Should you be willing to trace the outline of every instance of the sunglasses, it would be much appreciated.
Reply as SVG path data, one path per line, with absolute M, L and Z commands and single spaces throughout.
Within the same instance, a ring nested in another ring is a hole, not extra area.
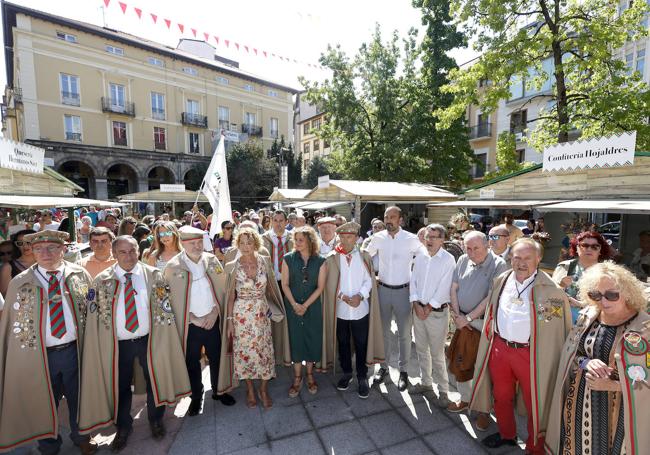
M 584 243 L 580 243 L 579 246 L 584 249 L 591 249 L 595 251 L 597 251 L 601 249 L 601 248 L 600 244 L 594 244 Z
M 175 234 L 171 231 L 167 231 L 165 232 L 159 232 L 158 235 L 159 238 L 171 237 Z
M 488 235 L 488 239 L 491 240 L 495 241 L 499 239 L 501 237 L 506 237 L 505 235 L 493 234 L 492 235 Z
M 29 242 L 20 240 L 22 241 L 16 241 L 14 242 L 17 247 L 22 247 L 30 244 L 29 243 Z
M 604 298 L 609 301 L 612 302 L 618 301 L 620 297 L 620 292 L 613 290 L 609 290 L 602 293 L 599 291 L 594 290 L 587 293 L 588 297 L 593 300 L 599 302 Z
M 302 267 L 303 280 L 303 284 L 307 283 L 308 279 L 308 275 L 307 266 L 303 266 L 305 267 Z

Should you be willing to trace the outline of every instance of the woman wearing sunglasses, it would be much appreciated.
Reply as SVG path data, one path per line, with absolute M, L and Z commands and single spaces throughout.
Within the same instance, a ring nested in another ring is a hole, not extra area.
M 0 293 L 4 296 L 6 294 L 9 283 L 14 277 L 31 266 L 36 262 L 35 258 L 32 252 L 31 245 L 23 239 L 26 234 L 35 233 L 33 229 L 26 229 L 17 232 L 10 237 L 13 244 L 13 249 L 12 258 L 9 263 L 4 264 L 0 269 Z
M 650 317 L 646 311 L 647 304 L 642 285 L 627 269 L 608 261 L 590 267 L 579 280 L 580 298 L 587 305 L 565 343 L 560 361 L 546 437 L 548 453 L 565 455 L 584 454 L 636 454 L 647 453 L 650 446 L 650 415 L 648 411 L 650 404 L 649 363 Z
M 294 369 L 294 380 L 288 392 L 290 398 L 297 397 L 300 392 L 302 384 L 302 361 L 306 363 L 307 388 L 310 394 L 317 394 L 318 386 L 313 375 L 314 364 L 321 362 L 323 323 L 321 297 L 326 282 L 327 268 L 324 264 L 326 259 L 319 254 L 320 246 L 318 238 L 313 228 L 309 227 L 293 229 L 294 247 L 292 252 L 284 255 L 281 261 L 281 280 L 288 325 L 291 356 Z
M 612 254 L 611 248 L 601 234 L 595 231 L 587 231 L 579 234 L 571 240 L 569 253 L 572 259 L 560 262 L 557 266 L 553 274 L 552 279 L 562 287 L 569 297 L 573 319 L 575 325 L 579 312 L 583 306 L 579 299 L 579 290 L 578 281 L 584 272 L 589 268 L 598 263 L 611 258 Z
M 178 231 L 174 223 L 167 221 L 160 221 L 154 226 L 153 241 L 152 246 L 143 253 L 142 260 L 149 265 L 158 268 L 162 270 L 167 263 L 175 256 L 183 251 Z
M 215 256 L 222 262 L 224 261 L 224 255 L 227 250 L 232 247 L 233 239 L 233 233 L 234 225 L 232 221 L 226 220 L 221 223 L 221 228 L 222 232 L 214 237 L 214 246 L 213 244 L 214 252 Z

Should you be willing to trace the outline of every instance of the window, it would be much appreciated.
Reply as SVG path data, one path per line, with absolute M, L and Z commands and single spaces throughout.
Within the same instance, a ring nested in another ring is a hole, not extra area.
M 154 146 L 156 150 L 166 150 L 166 129 L 162 127 L 153 127 L 154 139 Z
M 105 50 L 106 48 L 106 51 L 115 55 L 123 56 L 124 55 L 124 51 L 123 48 L 116 47 L 111 45 L 106 45 Z
M 510 132 L 515 134 L 522 133 L 525 129 L 527 125 L 527 110 L 522 110 L 511 113 L 510 118 Z
M 114 121 L 112 123 L 113 139 L 114 145 L 125 146 L 127 145 L 127 141 L 126 122 Z
M 64 123 L 65 139 L 72 141 L 82 141 L 81 128 L 81 120 L 79 116 L 69 115 L 64 115 Z
M 61 99 L 63 104 L 73 105 L 78 106 L 80 105 L 79 82 L 79 77 L 62 73 L 60 74 L 61 90 Z
M 149 64 L 161 67 L 163 67 L 165 66 L 164 61 L 158 58 L 154 57 L 148 57 L 147 62 Z
M 631 75 L 633 71 L 633 66 L 634 54 L 632 53 L 628 53 L 630 54 L 626 54 L 625 58 L 625 62 L 628 69 L 628 74 L 630 74 Z
M 217 82 L 224 85 L 228 85 L 229 83 L 229 79 L 225 77 L 221 76 L 217 76 L 216 79 Z
M 111 109 L 115 111 L 125 111 L 125 87 L 122 85 L 110 83 L 109 85 L 110 101 Z
M 645 76 L 644 75 L 645 61 L 645 49 L 640 49 L 637 51 L 636 60 L 636 65 L 635 67 L 636 71 L 640 73 L 641 77 Z
M 190 153 L 197 154 L 201 153 L 200 152 L 200 148 L 199 133 L 189 133 L 189 149 Z
M 524 86 L 522 78 L 519 76 L 512 76 L 510 82 L 510 95 L 511 93 L 510 99 L 515 99 L 524 97 Z
M 70 34 L 62 32 L 57 32 L 56 34 L 58 39 L 60 39 L 68 42 L 75 43 L 77 42 L 77 39 L 75 35 Z
M 304 169 L 307 169 L 309 167 L 310 161 L 309 159 L 305 159 L 304 162 Z
M 194 68 L 190 67 L 183 67 L 182 70 L 185 73 L 193 76 L 197 76 L 198 75 L 198 71 Z
M 303 152 L 306 154 L 310 153 L 310 144 L 309 142 L 305 142 L 303 146 Z
M 476 154 L 475 156 L 478 161 L 475 165 L 474 168 L 474 178 L 480 178 L 484 176 L 487 165 L 487 155 L 486 153 Z
M 189 98 L 186 102 L 186 111 L 188 114 L 197 115 L 199 114 L 199 102 L 196 100 L 191 100 Z
M 520 149 L 516 151 L 517 155 L 517 159 L 518 163 L 522 163 L 525 162 L 525 149 Z
M 268 90 L 268 95 L 272 97 L 277 97 L 279 96 L 277 91 L 273 90 Z
M 152 118 L 159 120 L 165 120 L 165 98 L 164 94 L 155 92 L 151 92 Z
M 321 124 L 321 120 L 320 119 L 316 119 L 311 122 L 311 126 L 312 130 L 316 130 L 320 129 Z
M 274 138 L 278 138 L 278 128 L 279 122 L 278 118 L 271 118 L 270 121 L 270 136 Z
M 317 139 L 313 141 L 313 150 L 316 151 L 320 150 L 320 141 Z
M 245 115 L 245 124 L 251 126 L 255 126 L 256 124 L 256 114 L 248 112 L 246 112 Z
M 218 120 L 220 129 L 228 131 L 230 128 L 230 111 L 228 107 L 224 106 L 218 106 Z
M 243 89 L 250 92 L 254 92 L 255 90 L 254 86 L 250 84 L 245 84 L 243 87 Z
M 305 135 L 309 134 L 309 122 L 306 122 L 303 126 L 303 135 Z
M 323 143 L 324 149 L 328 149 L 330 147 L 330 143 L 329 140 L 325 139 L 324 140 L 324 145 Z

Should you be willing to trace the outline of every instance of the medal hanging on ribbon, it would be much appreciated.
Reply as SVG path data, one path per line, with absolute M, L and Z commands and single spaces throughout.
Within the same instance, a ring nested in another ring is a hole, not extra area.
M 624 335 L 624 349 L 629 353 L 633 355 L 642 355 L 648 351 L 648 343 L 639 333 L 635 332 L 629 332 Z
M 514 278 L 514 281 L 517 294 L 518 294 L 516 298 L 511 298 L 511 303 L 518 306 L 523 305 L 524 301 L 521 296 L 534 282 L 535 280 L 535 276 L 533 276 L 530 282 L 520 291 L 519 290 L 516 278 Z

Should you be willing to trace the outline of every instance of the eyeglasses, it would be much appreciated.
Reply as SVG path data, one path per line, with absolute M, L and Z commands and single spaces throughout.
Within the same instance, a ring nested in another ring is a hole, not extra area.
M 618 301 L 620 297 L 620 292 L 613 290 L 608 290 L 603 293 L 596 290 L 587 292 L 588 297 L 593 300 L 599 302 L 604 298 L 609 301 L 612 302 Z
M 488 239 L 491 240 L 495 241 L 499 239 L 501 237 L 507 237 L 506 235 L 492 234 L 490 235 L 488 235 Z
M 443 239 L 443 237 L 439 236 L 425 236 L 425 239 L 429 240 L 427 239 L 436 240 Z
M 305 267 L 302 267 L 303 280 L 303 284 L 307 283 L 308 279 L 308 273 L 307 266 L 303 266 Z
M 15 241 L 14 243 L 17 247 L 21 247 L 29 245 L 29 242 L 20 240 L 22 241 Z
M 59 251 L 61 247 L 60 245 L 54 245 L 45 247 L 41 246 L 37 246 L 33 247 L 33 253 L 38 254 L 40 254 L 45 252 L 52 253 L 50 254 L 55 253 Z
M 597 251 L 601 249 L 601 248 L 600 244 L 580 243 L 579 246 L 584 249 L 591 249 L 595 251 Z
M 171 231 L 166 231 L 164 232 L 159 232 L 158 235 L 159 238 L 171 237 L 175 234 Z

